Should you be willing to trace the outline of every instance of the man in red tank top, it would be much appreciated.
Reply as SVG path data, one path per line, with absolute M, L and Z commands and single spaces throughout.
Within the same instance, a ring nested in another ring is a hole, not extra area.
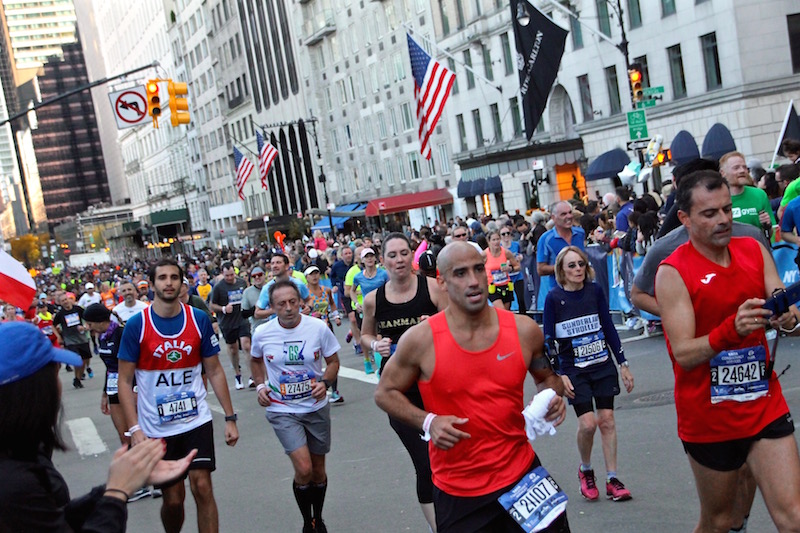
M 725 532 L 745 525 L 733 522 L 740 468 L 745 464 L 754 475 L 778 531 L 796 531 L 800 522 L 800 459 L 793 434 L 794 426 L 772 365 L 772 359 L 765 335 L 765 326 L 770 325 L 789 333 L 800 334 L 800 313 L 795 306 L 778 317 L 762 307 L 769 296 L 783 285 L 767 250 L 752 238 L 731 238 L 732 204 L 727 182 L 716 171 L 698 171 L 683 178 L 676 198 L 681 222 L 688 230 L 690 241 L 680 247 L 660 265 L 656 279 L 656 293 L 669 353 L 673 363 L 678 430 L 694 474 L 701 510 L 696 532 Z
M 428 439 L 434 486 L 434 502 L 438 533 L 483 531 L 502 532 L 520 531 L 520 524 L 545 527 L 546 532 L 569 532 L 565 509 L 566 497 L 543 467 L 527 439 L 522 411 L 525 406 L 523 388 L 526 375 L 530 371 L 540 391 L 551 387 L 557 394 L 549 403 L 546 419 L 557 425 L 564 420 L 563 382 L 552 370 L 543 350 L 544 338 L 537 324 L 530 318 L 488 306 L 488 285 L 483 256 L 467 243 L 457 242 L 445 246 L 437 258 L 439 287 L 447 292 L 451 304 L 445 310 L 414 326 L 401 336 L 394 354 L 386 365 L 375 393 L 376 403 L 390 415 L 415 428 L 420 428 Z M 404 394 L 415 382 L 419 385 L 426 411 L 414 406 Z M 520 487 L 514 498 L 509 497 L 511 490 Z

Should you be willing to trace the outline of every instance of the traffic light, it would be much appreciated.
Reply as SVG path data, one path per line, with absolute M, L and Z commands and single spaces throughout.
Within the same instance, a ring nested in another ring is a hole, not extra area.
M 188 111 L 188 102 L 186 98 L 188 91 L 187 83 L 183 82 L 174 82 L 170 80 L 168 84 L 169 101 L 171 125 L 175 128 L 181 124 L 188 124 L 190 121 L 190 114 Z
M 663 149 L 657 154 L 655 159 L 653 163 L 654 166 L 659 165 L 663 165 L 671 161 L 671 149 Z
M 639 63 L 632 63 L 628 70 L 629 77 L 633 100 L 635 103 L 643 100 L 643 81 L 642 68 Z
M 161 114 L 161 102 L 159 94 L 159 89 L 158 80 L 149 80 L 146 85 L 146 89 L 148 110 L 148 114 L 152 117 L 154 128 L 158 129 L 158 119 Z

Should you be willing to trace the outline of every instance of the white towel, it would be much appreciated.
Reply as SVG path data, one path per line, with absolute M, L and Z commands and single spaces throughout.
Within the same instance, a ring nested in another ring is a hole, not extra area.
M 537 436 L 547 433 L 554 435 L 556 430 L 552 423 L 545 420 L 550 401 L 557 395 L 553 389 L 549 388 L 540 392 L 534 396 L 530 404 L 522 411 L 525 421 L 526 433 L 529 440 L 535 440 Z

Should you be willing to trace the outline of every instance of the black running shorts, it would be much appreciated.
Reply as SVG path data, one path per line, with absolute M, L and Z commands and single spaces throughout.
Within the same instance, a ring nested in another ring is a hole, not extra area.
M 212 421 L 210 421 L 188 432 L 164 438 L 167 446 L 164 460 L 177 460 L 183 458 L 192 450 L 196 448 L 199 451 L 187 470 L 200 469 L 215 471 L 215 453 L 213 435 L 213 428 Z M 170 486 L 176 483 L 181 482 L 185 479 L 187 474 L 168 484 L 162 487 Z

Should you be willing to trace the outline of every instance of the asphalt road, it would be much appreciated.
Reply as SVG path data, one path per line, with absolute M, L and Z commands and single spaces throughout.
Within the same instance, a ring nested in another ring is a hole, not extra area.
M 556 435 L 538 438 L 533 444 L 544 465 L 569 496 L 568 513 L 573 532 L 670 533 L 693 530 L 700 512 L 690 468 L 677 436 L 672 389 L 672 373 L 662 336 L 632 340 L 630 333 L 624 347 L 636 380 L 634 392 L 617 397 L 618 473 L 635 498 L 629 502 L 584 501 L 579 494 L 577 476 L 579 460 L 575 441 L 576 419 L 572 410 Z M 428 532 L 416 501 L 413 467 L 401 443 L 388 424 L 386 415 L 373 404 L 374 377 L 366 375 L 351 347 L 345 346 L 340 354 L 343 366 L 339 387 L 346 403 L 332 406 L 333 449 L 327 457 L 329 485 L 324 511 L 325 520 L 331 532 Z M 213 479 L 220 515 L 221 532 L 300 532 L 302 523 L 292 492 L 292 468 L 256 400 L 254 390 L 233 391 L 231 375 L 229 381 L 236 411 L 239 415 L 240 441 L 233 449 L 225 445 L 221 431 L 224 419 L 214 396 L 210 395 L 214 417 L 217 464 Z M 118 441 L 110 419 L 99 412 L 102 379 L 87 380 L 83 390 L 73 390 L 70 375 L 63 371 L 64 434 L 72 449 L 55 455 L 54 462 L 67 481 L 74 497 L 105 481 L 112 452 L 118 448 Z M 129 504 L 128 532 L 162 532 L 159 515 L 160 501 L 148 498 Z M 800 409 L 800 363 L 781 378 L 787 400 L 794 413 Z M 762 500 L 757 495 L 748 532 L 775 531 Z M 781 370 L 796 357 L 799 343 L 782 338 L 776 369 Z M 188 489 L 184 531 L 197 531 L 195 505 Z M 605 477 L 599 432 L 592 457 L 599 478 Z M 526 400 L 535 393 L 531 379 L 526 386 Z M 336 331 L 343 346 L 347 323 Z M 102 375 L 102 363 L 95 358 L 95 373 Z M 231 371 L 226 355 L 222 356 L 227 372 Z

